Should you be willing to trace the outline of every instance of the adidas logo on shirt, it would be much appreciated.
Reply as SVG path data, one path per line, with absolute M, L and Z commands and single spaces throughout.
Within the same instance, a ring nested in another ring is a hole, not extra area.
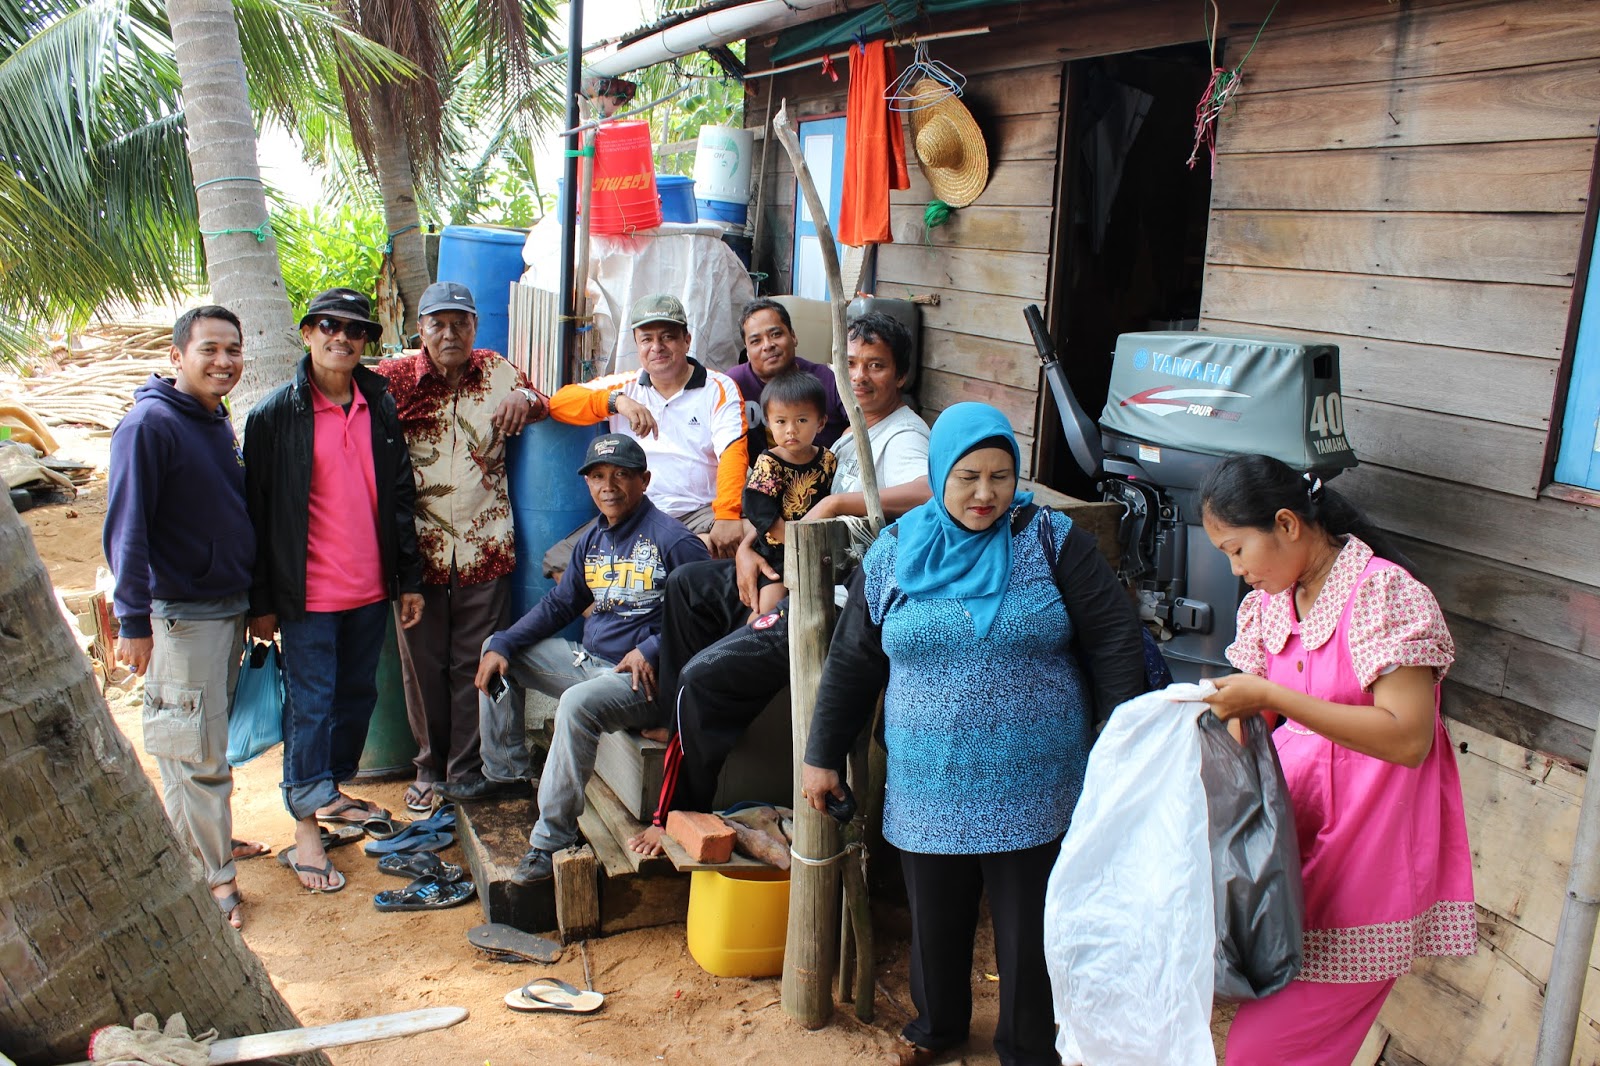
M 688 421 L 688 425 L 699 427 L 701 424 L 697 416 L 691 415 Z

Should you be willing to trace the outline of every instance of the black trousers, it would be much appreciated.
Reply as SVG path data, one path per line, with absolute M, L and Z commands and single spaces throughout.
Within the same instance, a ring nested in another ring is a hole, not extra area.
M 713 559 L 677 568 L 668 576 L 659 659 L 659 699 L 673 702 L 663 709 L 677 726 L 667 754 L 663 788 L 655 819 L 661 825 L 670 809 L 706 811 L 711 808 L 724 762 L 752 722 L 789 683 L 787 600 L 780 604 L 775 614 L 746 625 L 749 611 L 739 600 L 733 562 Z
M 980 897 L 987 893 L 993 925 L 1000 998 L 994 1045 L 1000 1062 L 1006 1066 L 1060 1066 L 1054 1046 L 1055 1031 L 1051 987 L 1044 954 L 1043 921 L 1047 881 L 1059 850 L 1060 840 L 1022 850 L 980 855 L 942 855 L 902 852 L 902 865 L 912 919 L 911 996 L 919 1015 L 902 1030 L 906 1040 L 940 1051 L 961 1044 L 968 1038 L 972 1008 L 972 963 Z

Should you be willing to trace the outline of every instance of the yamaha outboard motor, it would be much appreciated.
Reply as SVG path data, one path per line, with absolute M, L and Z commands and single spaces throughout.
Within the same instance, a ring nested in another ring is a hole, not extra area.
M 1234 635 L 1236 608 L 1245 590 L 1224 555 L 1212 547 L 1202 527 L 1197 488 L 1222 457 L 1237 453 L 1263 453 L 1326 480 L 1357 463 L 1344 431 L 1337 346 L 1286 339 L 1193 332 L 1130 333 L 1118 337 L 1107 403 L 1096 427 L 1072 393 L 1035 306 L 1025 311 L 1061 416 L 1070 452 L 1089 476 L 1097 478 L 1104 498 L 1122 505 L 1120 577 L 1137 593 L 1142 619 L 1153 626 L 1176 679 L 1185 682 L 1232 671 L 1223 654 Z

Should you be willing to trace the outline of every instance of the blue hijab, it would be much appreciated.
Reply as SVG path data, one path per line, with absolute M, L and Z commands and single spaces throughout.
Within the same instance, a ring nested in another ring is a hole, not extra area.
M 937 419 L 930 434 L 929 478 L 933 498 L 904 515 L 899 522 L 896 581 L 911 599 L 958 598 L 971 617 L 977 636 L 985 638 L 997 614 L 1010 577 L 1012 562 L 1012 541 L 1010 522 L 1005 514 L 982 533 L 967 529 L 949 515 L 944 504 L 944 487 L 954 465 L 976 445 L 992 438 L 1001 438 L 1008 444 L 1015 464 L 1019 462 L 1019 450 L 1007 418 L 993 406 L 967 401 L 946 409 Z M 1032 501 L 1032 493 L 1018 492 L 1011 506 L 1022 506 Z

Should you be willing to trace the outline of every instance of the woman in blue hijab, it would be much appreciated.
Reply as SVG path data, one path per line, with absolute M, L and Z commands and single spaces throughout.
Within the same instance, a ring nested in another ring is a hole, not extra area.
M 930 483 L 936 495 L 877 538 L 850 583 L 850 597 L 835 631 L 807 744 L 803 789 L 816 809 L 840 789 L 842 765 L 885 687 L 883 740 L 888 753 L 883 835 L 900 850 L 912 919 L 911 993 L 919 1015 L 904 1028 L 895 1061 L 922 1064 L 967 1040 L 972 1009 L 970 976 L 980 897 L 987 892 L 994 928 L 1000 1003 L 994 1045 L 1002 1064 L 1059 1063 L 1043 944 L 1043 910 L 1047 879 L 1079 793 L 1095 726 L 1114 706 L 1145 691 L 1142 641 L 1134 608 L 1090 536 L 1063 514 L 1041 510 L 1018 487 L 1019 449 L 1005 416 L 987 404 L 961 403 L 941 413 L 930 437 Z

